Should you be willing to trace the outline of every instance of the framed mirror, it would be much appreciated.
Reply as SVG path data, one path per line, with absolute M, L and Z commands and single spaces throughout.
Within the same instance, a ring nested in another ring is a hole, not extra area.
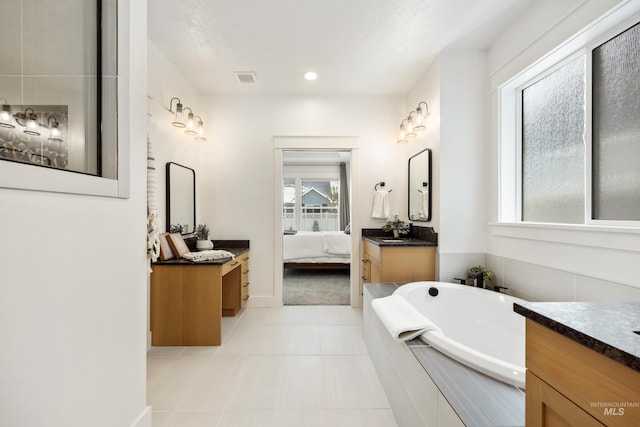
M 195 229 L 195 173 L 194 169 L 169 161 L 166 165 L 166 228 L 168 232 L 179 232 L 182 234 L 187 234 L 192 233 Z
M 61 1 L 55 2 L 55 8 L 47 7 L 41 2 L 0 2 L 0 14 L 4 17 L 0 47 L 0 174 L 0 187 L 119 197 L 128 197 L 128 131 L 125 120 L 118 120 L 119 111 L 128 111 L 128 97 L 120 84 L 124 80 L 118 65 L 118 55 L 127 55 L 126 38 L 117 37 L 120 25 L 118 0 Z
M 432 181 L 432 164 L 431 149 L 426 149 L 411 157 L 408 162 L 408 218 L 412 221 L 420 221 L 427 222 L 431 220 L 432 189 L 431 191 Z

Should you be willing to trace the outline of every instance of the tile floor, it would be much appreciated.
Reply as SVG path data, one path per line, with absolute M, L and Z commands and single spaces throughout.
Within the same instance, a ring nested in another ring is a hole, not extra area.
M 152 347 L 147 356 L 147 399 L 153 410 L 153 427 L 268 427 L 272 426 L 319 427 L 396 427 L 393 414 L 367 352 L 362 336 L 362 311 L 348 306 L 287 306 L 280 308 L 248 308 L 231 318 L 223 318 L 223 345 L 219 347 Z

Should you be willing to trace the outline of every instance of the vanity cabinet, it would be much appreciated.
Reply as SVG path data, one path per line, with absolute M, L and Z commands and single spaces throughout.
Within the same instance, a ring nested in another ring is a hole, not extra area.
M 436 246 L 418 245 L 420 244 L 404 245 L 400 244 L 384 245 L 384 242 L 377 243 L 365 238 L 363 242 L 362 277 L 363 283 L 395 282 L 405 282 L 435 280 L 435 260 Z
M 235 259 L 197 263 L 193 263 L 182 260 L 163 261 L 152 265 L 150 305 L 150 326 L 152 334 L 152 346 L 221 346 L 221 316 L 234 316 L 246 303 L 249 297 L 249 250 L 238 252 Z
M 633 369 L 529 319 L 526 319 L 526 365 L 528 370 L 526 380 L 526 426 L 531 427 L 543 426 L 547 427 L 566 426 L 586 427 L 595 426 L 640 426 L 640 372 Z
M 234 316 L 239 310 L 245 306 L 249 298 L 249 254 L 248 252 L 241 255 L 234 260 L 227 263 L 229 264 L 227 273 L 232 275 L 227 281 L 228 288 L 226 292 L 223 291 L 223 297 L 222 312 L 223 316 Z

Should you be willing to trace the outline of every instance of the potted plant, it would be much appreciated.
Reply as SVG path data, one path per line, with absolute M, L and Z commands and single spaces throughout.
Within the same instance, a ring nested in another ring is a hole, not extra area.
M 394 238 L 398 238 L 400 234 L 408 234 L 410 230 L 409 225 L 405 224 L 405 222 L 399 219 L 398 215 L 396 214 L 393 220 L 386 223 L 382 228 L 385 232 L 393 231 Z
M 467 269 L 467 278 L 474 279 L 477 287 L 485 287 L 485 282 L 490 282 L 493 277 L 493 273 L 482 266 L 478 265 L 479 266 L 474 266 Z
M 207 250 L 213 248 L 213 242 L 209 239 L 210 231 L 210 227 L 206 224 L 198 224 L 195 230 L 195 235 L 197 239 L 196 246 L 197 250 Z

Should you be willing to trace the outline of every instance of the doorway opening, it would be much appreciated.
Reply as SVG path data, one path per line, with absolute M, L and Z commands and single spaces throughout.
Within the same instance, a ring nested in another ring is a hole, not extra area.
M 351 150 L 284 150 L 282 154 L 282 212 L 281 216 L 282 244 L 282 304 L 287 305 L 351 305 L 351 254 L 352 250 L 350 210 L 350 188 Z

